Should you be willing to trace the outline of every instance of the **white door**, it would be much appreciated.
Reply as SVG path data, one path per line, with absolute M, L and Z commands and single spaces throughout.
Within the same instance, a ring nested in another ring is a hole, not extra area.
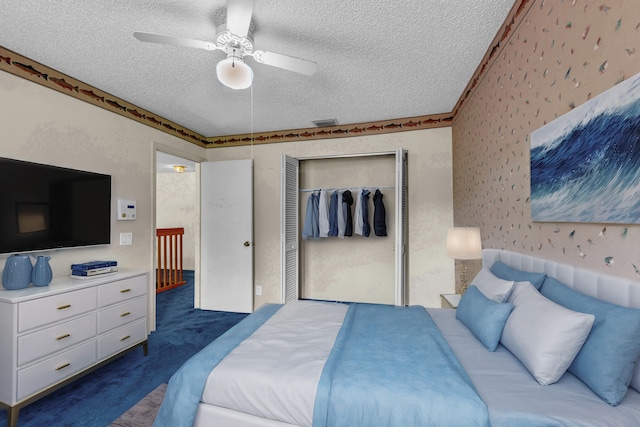
M 200 309 L 248 313 L 253 312 L 253 227 L 252 160 L 238 160 L 201 163 L 201 240 L 200 263 Z

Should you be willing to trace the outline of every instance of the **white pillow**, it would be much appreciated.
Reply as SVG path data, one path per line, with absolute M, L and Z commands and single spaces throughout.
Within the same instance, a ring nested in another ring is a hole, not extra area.
M 469 286 L 473 285 L 489 299 L 499 303 L 506 301 L 515 282 L 501 279 L 496 276 L 487 268 L 482 268 L 482 269 L 473 280 Z
M 502 344 L 512 352 L 523 364 L 541 385 L 553 384 L 564 374 L 581 348 L 589 334 L 595 318 L 595 315 L 576 312 L 563 307 L 542 296 L 529 282 L 517 282 L 514 286 L 508 302 L 515 306 L 506 323 L 501 338 Z

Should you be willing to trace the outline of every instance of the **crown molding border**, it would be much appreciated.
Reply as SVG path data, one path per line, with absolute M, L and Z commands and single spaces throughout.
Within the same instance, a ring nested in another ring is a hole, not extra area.
M 0 69 L 20 77 L 133 120 L 152 127 L 205 148 L 212 148 L 297 141 L 303 140 L 326 139 L 369 135 L 450 126 L 453 118 L 451 113 L 428 115 L 408 118 L 317 128 L 318 127 L 290 130 L 274 131 L 235 135 L 206 137 L 160 116 L 42 64 L 0 46 Z
M 139 122 L 188 141 L 202 147 L 207 147 L 210 143 L 205 137 L 158 115 L 134 105 L 88 84 L 60 72 L 0 46 L 0 69 L 46 87 L 128 118 Z

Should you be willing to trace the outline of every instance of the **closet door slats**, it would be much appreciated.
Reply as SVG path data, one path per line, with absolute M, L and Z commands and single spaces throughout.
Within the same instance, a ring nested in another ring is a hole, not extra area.
M 407 211 L 408 190 L 407 151 L 399 148 L 396 153 L 396 223 L 395 274 L 395 305 L 399 306 L 408 305 L 408 300 L 406 293 L 406 242 L 408 209 Z
M 282 170 L 281 185 L 281 221 L 281 248 L 282 254 L 281 259 L 282 265 L 281 269 L 282 297 L 282 303 L 298 300 L 299 294 L 298 255 L 298 193 L 299 185 L 298 178 L 299 160 L 285 155 L 282 159 L 281 172 Z

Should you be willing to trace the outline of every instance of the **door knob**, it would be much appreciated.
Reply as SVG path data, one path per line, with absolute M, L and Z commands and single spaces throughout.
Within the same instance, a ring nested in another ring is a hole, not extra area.
M 246 247 L 250 246 L 250 242 L 249 241 L 245 241 L 244 244 L 245 248 Z

